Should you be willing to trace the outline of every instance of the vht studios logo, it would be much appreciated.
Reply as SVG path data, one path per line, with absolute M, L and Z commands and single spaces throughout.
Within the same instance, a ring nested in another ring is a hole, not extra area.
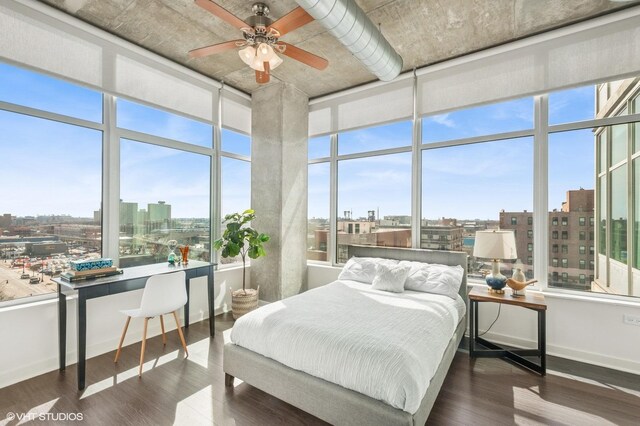
M 30 413 L 32 412 L 24 413 L 18 413 L 10 412 L 6 414 L 6 419 L 10 421 L 14 420 L 23 421 L 37 421 L 35 420 L 44 421 L 83 421 L 83 413 Z

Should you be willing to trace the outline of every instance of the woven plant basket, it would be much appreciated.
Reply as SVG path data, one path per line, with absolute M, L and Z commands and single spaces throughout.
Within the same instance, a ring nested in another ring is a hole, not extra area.
M 232 314 L 234 319 L 238 319 L 243 315 L 257 308 L 258 304 L 259 286 L 258 289 L 247 289 L 243 291 L 242 289 L 238 290 L 232 291 Z

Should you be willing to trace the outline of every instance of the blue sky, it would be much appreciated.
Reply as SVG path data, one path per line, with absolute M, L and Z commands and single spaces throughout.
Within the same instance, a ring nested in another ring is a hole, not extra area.
M 16 215 L 61 214 L 90 217 L 100 202 L 101 132 L 5 112 L 0 112 L 1 138 L 3 158 L 0 179 L 7 184 L 0 186 L 0 211 Z M 467 146 L 432 149 L 423 151 L 423 218 L 446 217 L 496 219 L 501 208 L 515 211 L 532 208 L 533 147 L 530 137 Z M 174 217 L 208 217 L 209 157 L 123 140 L 121 163 L 121 198 L 141 204 L 163 200 L 172 204 Z M 408 153 L 341 161 L 338 168 L 338 211 L 353 210 L 354 216 L 364 216 L 368 210 L 379 210 L 381 215 L 409 215 L 411 206 L 411 159 Z M 102 95 L 95 91 L 5 64 L 0 64 L 0 100 L 98 122 L 102 116 Z M 533 98 L 526 98 L 428 117 L 423 120 L 423 143 L 533 128 Z M 593 136 L 590 130 L 551 134 L 549 144 L 550 208 L 560 207 L 567 189 L 593 188 Z M 210 125 L 119 99 L 117 116 L 119 126 L 208 147 L 213 133 Z M 339 134 L 339 155 L 411 145 L 411 123 L 406 121 Z M 590 86 L 551 94 L 549 98 L 550 125 L 594 117 L 594 87 Z M 223 213 L 250 208 L 250 165 L 245 162 L 225 157 L 222 161 L 223 189 Z M 329 173 L 327 164 L 309 167 L 309 217 L 328 217 Z M 223 151 L 250 156 L 250 138 L 223 128 Z M 310 158 L 329 156 L 329 136 L 311 139 L 309 146 Z

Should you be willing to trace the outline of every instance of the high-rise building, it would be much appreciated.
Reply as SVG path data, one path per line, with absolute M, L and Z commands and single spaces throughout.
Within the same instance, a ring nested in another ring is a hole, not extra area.
M 126 226 L 132 226 L 137 223 L 138 207 L 138 203 L 132 202 L 123 202 L 121 199 L 120 204 L 120 214 L 119 212 L 120 225 L 121 227 Z
M 158 201 L 158 203 L 152 203 L 148 204 L 147 212 L 148 214 L 148 222 L 162 222 L 167 221 L 171 219 L 171 205 L 166 203 L 165 201 Z
M 593 228 L 594 220 L 594 190 L 579 189 L 567 191 L 566 199 L 559 210 L 555 209 L 548 213 L 549 233 L 549 275 L 548 280 L 550 286 L 586 290 L 590 290 L 594 277 L 594 250 L 595 244 Z M 533 216 L 531 212 L 509 212 L 501 211 L 500 216 L 500 228 L 514 230 L 518 257 L 524 265 L 524 271 L 528 278 L 533 278 L 533 250 L 534 246 L 533 237 Z
M 11 214 L 7 213 L 6 213 L 1 216 L 0 217 L 0 228 L 8 228 L 11 226 L 12 222 L 12 218 Z

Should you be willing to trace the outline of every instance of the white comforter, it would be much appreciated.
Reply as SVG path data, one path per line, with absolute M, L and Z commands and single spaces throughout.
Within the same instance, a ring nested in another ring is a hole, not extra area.
M 231 341 L 235 344 L 263 355 L 290 367 L 364 394 L 412 414 L 416 412 L 455 329 L 465 310 L 465 304 L 459 296 L 457 301 L 445 296 L 407 291 L 399 294 L 373 290 L 370 285 L 349 281 L 337 281 L 330 284 L 287 299 L 264 306 L 238 319 L 232 329 Z

